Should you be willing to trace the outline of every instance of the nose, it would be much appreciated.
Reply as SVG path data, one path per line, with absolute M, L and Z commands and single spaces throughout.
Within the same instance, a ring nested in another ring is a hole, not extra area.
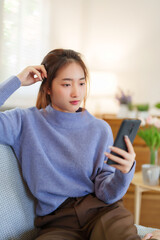
M 71 97 L 76 98 L 79 96 L 79 89 L 77 85 L 74 85 L 72 86 Z

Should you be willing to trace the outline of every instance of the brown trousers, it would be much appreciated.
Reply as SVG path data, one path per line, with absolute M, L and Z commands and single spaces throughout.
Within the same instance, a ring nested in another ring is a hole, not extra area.
M 69 198 L 56 210 L 52 213 L 48 215 L 41 217 L 37 217 L 35 220 L 35 226 L 39 228 L 39 234 L 35 240 L 50 240 L 54 239 L 61 240 L 139 240 L 141 239 L 137 234 L 136 228 L 133 223 L 133 218 L 130 212 L 126 209 L 125 209 L 121 200 L 113 204 L 106 204 L 100 200 L 92 194 L 90 194 L 84 197 L 73 198 Z

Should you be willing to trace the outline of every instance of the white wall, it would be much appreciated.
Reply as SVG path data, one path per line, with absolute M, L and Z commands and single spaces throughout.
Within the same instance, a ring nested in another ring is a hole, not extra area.
M 112 75 L 116 80 L 117 85 L 124 90 L 130 90 L 133 94 L 133 103 L 149 103 L 153 106 L 156 102 L 160 102 L 160 38 L 160 0 L 44 0 L 45 7 L 43 8 L 42 29 L 44 42 L 42 48 L 46 49 L 46 53 L 52 49 L 57 48 L 70 48 L 81 52 L 85 57 L 86 62 L 91 72 L 99 71 L 107 75 Z M 118 112 L 118 106 L 113 95 L 117 88 L 109 95 L 108 84 L 102 85 L 103 97 L 89 98 L 89 108 L 97 109 L 101 112 Z M 26 107 L 34 103 L 37 95 L 35 91 L 28 91 L 35 93 L 30 96 L 30 101 L 25 100 Z M 26 94 L 21 90 L 20 94 L 28 98 Z M 16 99 L 16 93 L 14 100 L 10 99 L 15 105 Z M 99 85 L 103 84 L 97 80 Z M 18 103 L 22 102 L 17 98 Z
M 70 48 L 80 51 L 84 54 L 90 71 L 100 71 L 111 72 L 117 76 L 117 85 L 124 89 L 133 92 L 133 99 L 134 103 L 144 103 L 148 102 L 152 105 L 160 100 L 160 42 L 160 0 L 66 0 L 51 0 L 50 17 L 51 28 L 50 35 L 50 49 L 59 47 Z M 110 108 L 108 111 L 112 111 Z

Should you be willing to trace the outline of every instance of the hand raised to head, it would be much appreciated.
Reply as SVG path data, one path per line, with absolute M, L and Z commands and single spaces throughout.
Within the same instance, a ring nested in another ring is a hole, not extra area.
M 44 79 L 42 78 L 47 78 L 47 73 L 45 68 L 44 65 L 39 65 L 35 66 L 29 66 L 25 68 L 22 72 L 20 72 L 17 76 L 21 82 L 21 86 L 28 86 L 33 84 L 39 81 L 41 81 Z

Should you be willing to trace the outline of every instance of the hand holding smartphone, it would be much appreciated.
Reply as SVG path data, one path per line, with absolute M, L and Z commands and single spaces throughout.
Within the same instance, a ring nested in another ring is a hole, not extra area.
M 138 131 L 139 127 L 141 123 L 141 121 L 137 119 L 124 119 L 120 127 L 113 146 L 120 148 L 126 151 L 127 151 L 127 147 L 124 140 L 124 136 L 127 135 L 132 144 Z M 114 164 L 119 164 L 110 159 L 108 159 L 107 162 L 107 164 L 111 165 Z M 111 151 L 111 154 L 122 158 L 122 156 L 118 155 L 118 154 Z

